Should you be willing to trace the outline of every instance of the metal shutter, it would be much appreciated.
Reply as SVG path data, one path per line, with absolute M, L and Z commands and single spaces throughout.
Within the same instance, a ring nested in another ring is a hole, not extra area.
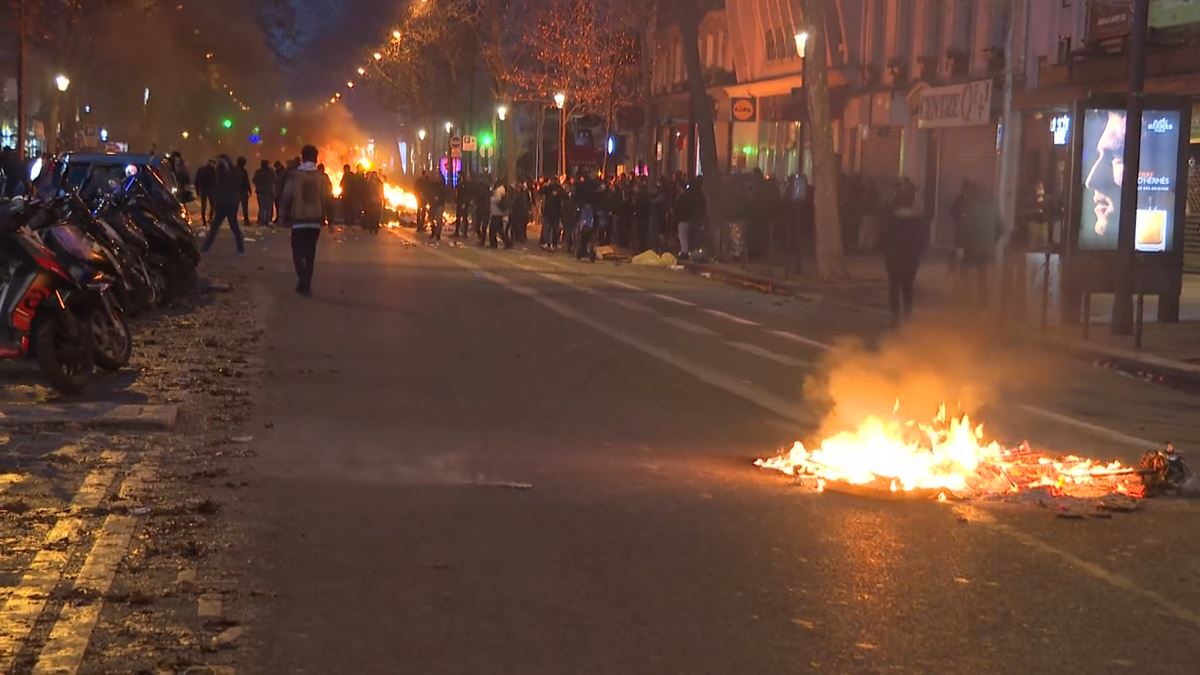
M 902 129 L 896 128 L 872 129 L 870 137 L 861 140 L 860 153 L 860 175 L 883 194 L 895 181 L 899 175 Z
M 996 127 L 992 125 L 939 129 L 940 159 L 938 189 L 938 223 L 934 230 L 934 245 L 947 248 L 953 245 L 954 224 L 951 215 L 951 208 L 960 191 L 964 180 L 969 180 L 983 189 L 987 193 L 995 195 L 997 166 L 999 156 L 996 149 Z

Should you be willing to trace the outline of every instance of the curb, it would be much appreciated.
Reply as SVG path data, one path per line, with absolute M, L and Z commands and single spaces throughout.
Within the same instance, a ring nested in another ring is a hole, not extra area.
M 178 417 L 178 407 L 173 405 L 149 405 L 97 403 L 52 404 L 0 406 L 0 428 L 23 426 L 60 426 L 73 425 L 85 428 L 106 429 L 121 428 L 147 430 L 169 430 L 174 428 Z

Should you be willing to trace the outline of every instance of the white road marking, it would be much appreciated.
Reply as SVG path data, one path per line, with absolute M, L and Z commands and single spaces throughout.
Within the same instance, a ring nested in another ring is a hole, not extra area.
M 783 355 L 777 354 L 757 345 L 747 343 L 732 341 L 726 341 L 729 345 L 744 352 L 756 355 L 779 364 L 794 367 L 811 367 L 815 365 L 813 362 L 794 358 Z
M 1016 407 L 1031 414 L 1056 422 L 1087 431 L 1102 437 L 1143 450 L 1148 450 L 1163 447 L 1165 442 L 1146 439 L 1130 435 L 1098 425 L 1028 404 L 1017 404 Z
M 712 337 L 718 337 L 719 333 L 705 327 L 680 318 L 661 316 L 663 321 L 685 331 L 700 335 Z
M 694 307 L 697 306 L 693 303 L 667 295 L 658 293 L 650 293 L 651 296 L 656 298 L 682 306 Z
M 578 284 L 560 275 L 552 273 L 539 272 L 540 276 L 583 292 L 594 295 L 601 298 L 610 303 L 632 310 L 647 313 L 657 313 L 651 307 L 637 302 L 609 295 Z
M 603 283 L 628 290 L 640 292 L 645 292 L 645 290 L 635 285 L 618 280 L 609 278 L 605 276 L 598 276 L 597 278 Z
M 785 419 L 791 420 L 805 426 L 814 425 L 817 420 L 807 414 L 807 410 L 798 404 L 724 374 L 703 364 L 695 362 L 671 350 L 657 346 L 596 319 L 566 304 L 545 296 L 536 289 L 488 271 L 481 266 L 469 261 L 459 259 L 436 250 L 430 250 L 432 254 L 442 257 L 479 274 L 484 278 L 512 291 L 524 296 L 563 317 L 581 324 L 596 332 L 636 349 L 661 362 L 691 375 L 699 380 L 758 406 Z
M 11 672 L 14 660 L 45 607 L 50 595 L 58 583 L 71 555 L 70 545 L 79 539 L 86 525 L 86 517 L 79 514 L 94 508 L 101 503 L 117 473 L 116 466 L 124 459 L 124 453 L 107 451 L 101 455 L 101 466 L 87 476 L 69 506 L 70 515 L 59 519 L 44 538 L 42 548 L 34 558 L 18 585 L 12 592 L 0 610 L 0 672 Z
M 702 311 L 711 315 L 739 324 L 749 326 L 761 326 L 761 324 L 751 320 L 740 317 L 721 311 L 713 309 L 702 309 Z
M 832 345 L 795 334 L 788 331 L 778 330 L 770 330 L 769 332 L 780 337 L 812 347 L 823 350 L 834 351 L 835 349 Z
M 118 567 L 128 550 L 139 517 L 128 515 L 110 515 L 104 522 L 92 547 L 74 581 L 74 589 L 87 592 L 93 601 L 83 604 L 66 603 L 61 611 L 32 671 L 34 675 L 57 673 L 76 673 L 80 667 L 103 606 L 102 598 L 110 590 Z M 150 461 L 138 465 L 120 487 L 120 495 L 124 498 L 135 497 L 153 478 L 154 470 Z

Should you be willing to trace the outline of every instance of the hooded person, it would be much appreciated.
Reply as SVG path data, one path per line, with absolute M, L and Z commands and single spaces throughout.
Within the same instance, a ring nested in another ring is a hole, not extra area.
M 317 163 L 318 152 L 315 146 L 309 145 L 302 149 L 300 166 L 288 177 L 281 198 L 281 221 L 290 229 L 294 264 L 298 280 L 296 292 L 305 296 L 311 296 L 311 284 L 314 272 L 316 251 L 321 229 L 329 224 L 333 206 L 332 184 L 327 174 L 319 171 Z

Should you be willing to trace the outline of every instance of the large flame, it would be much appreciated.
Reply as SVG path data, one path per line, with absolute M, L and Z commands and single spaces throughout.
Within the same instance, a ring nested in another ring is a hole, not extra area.
M 949 494 L 962 497 L 1012 493 L 1045 487 L 1055 494 L 1114 492 L 1140 497 L 1145 492 L 1138 472 L 1115 461 L 1106 463 L 1075 456 L 1053 457 L 1032 451 L 1026 443 L 1012 450 L 985 438 L 982 425 L 973 427 L 969 416 L 949 417 L 943 404 L 930 424 L 900 419 L 898 403 L 891 419 L 872 416 L 865 418 L 857 428 L 832 435 L 810 450 L 797 441 L 787 453 L 754 462 L 761 467 L 814 479 L 819 490 L 832 481 L 857 486 L 876 485 L 894 492 L 929 491 L 944 499 Z
M 381 174 L 384 180 L 384 199 L 386 206 L 398 212 L 408 212 L 415 213 L 418 207 L 416 195 L 389 181 Z M 345 172 L 340 168 L 328 167 L 327 171 L 332 184 L 332 189 L 334 198 L 340 198 L 342 194 L 341 182 Z M 370 171 L 373 167 L 372 163 L 368 157 L 361 157 L 355 163 L 360 171 Z

